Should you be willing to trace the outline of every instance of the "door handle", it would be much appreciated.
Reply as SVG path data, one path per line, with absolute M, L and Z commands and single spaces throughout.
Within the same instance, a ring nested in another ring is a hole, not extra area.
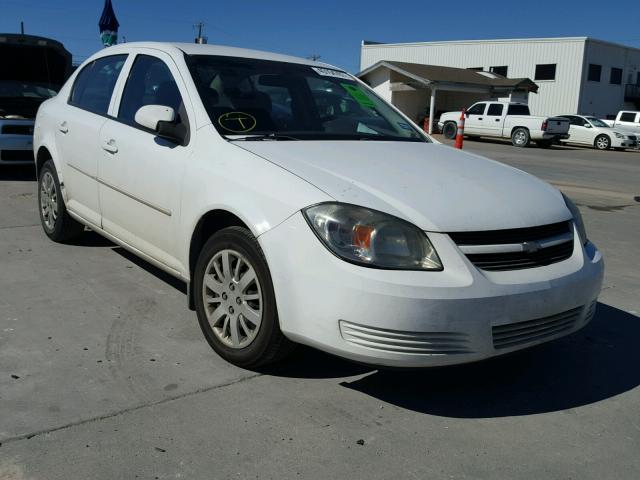
M 116 143 L 114 139 L 111 139 L 111 140 L 103 142 L 102 146 L 103 150 L 104 150 L 110 153 L 114 154 L 118 152 L 118 147 L 117 149 Z
M 66 121 L 63 121 L 63 122 L 59 124 L 59 131 L 64 134 L 68 133 L 69 130 Z
M 498 118 L 494 120 L 496 121 L 494 122 L 498 122 L 501 120 Z
M 481 121 L 483 120 L 483 117 L 479 117 L 478 120 Z

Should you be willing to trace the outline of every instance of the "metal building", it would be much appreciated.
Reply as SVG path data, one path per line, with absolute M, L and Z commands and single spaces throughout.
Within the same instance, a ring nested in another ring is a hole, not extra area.
M 614 116 L 621 109 L 640 110 L 640 49 L 585 37 L 569 37 L 565 38 L 546 38 L 429 42 L 390 44 L 362 42 L 360 67 L 363 71 L 380 61 L 392 61 L 444 66 L 487 71 L 513 78 L 531 78 L 539 87 L 538 93 L 530 95 L 529 103 L 533 115 L 582 114 L 595 115 L 603 118 Z

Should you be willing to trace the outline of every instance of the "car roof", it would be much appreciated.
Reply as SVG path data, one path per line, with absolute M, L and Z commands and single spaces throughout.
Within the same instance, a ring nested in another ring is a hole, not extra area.
M 145 48 L 156 49 L 175 54 L 180 51 L 188 55 L 204 55 L 227 56 L 267 60 L 301 64 L 326 68 L 341 70 L 340 68 L 325 63 L 288 55 L 264 51 L 219 45 L 207 44 L 184 43 L 162 42 L 129 42 L 131 43 L 119 44 L 100 51 L 101 54 L 107 51 L 111 53 L 123 53 L 132 48 Z

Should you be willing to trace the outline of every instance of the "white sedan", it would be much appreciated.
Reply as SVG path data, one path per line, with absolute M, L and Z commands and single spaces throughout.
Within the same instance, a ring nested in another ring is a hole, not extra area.
M 436 143 L 408 119 L 353 76 L 333 66 L 278 54 L 209 45 L 152 43 L 129 43 L 104 49 L 83 63 L 56 97 L 44 103 L 38 113 L 34 140 L 39 186 L 39 210 L 44 231 L 53 241 L 68 241 L 88 227 L 188 284 L 188 305 L 195 309 L 204 337 L 219 355 L 238 366 L 255 367 L 283 358 L 297 342 L 362 362 L 389 366 L 422 367 L 476 361 L 549 341 L 579 330 L 593 318 L 603 276 L 603 258 L 588 238 L 578 208 L 555 188 L 527 173 Z
M 622 150 L 628 148 L 636 148 L 638 143 L 636 135 L 622 129 L 614 128 L 596 117 L 576 115 L 559 115 L 570 120 L 570 138 L 566 140 L 561 140 L 565 143 L 570 143 L 588 145 L 600 150 L 607 150 L 611 148 Z

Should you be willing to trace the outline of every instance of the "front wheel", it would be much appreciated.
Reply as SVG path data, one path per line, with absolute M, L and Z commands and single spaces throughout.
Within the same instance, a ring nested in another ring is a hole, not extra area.
M 194 290 L 198 320 L 202 331 L 209 344 L 222 358 L 240 367 L 254 368 L 278 361 L 291 351 L 293 345 L 280 331 L 274 291 L 269 270 L 261 248 L 255 237 L 244 227 L 229 227 L 219 231 L 208 240 L 200 253 L 194 273 Z
M 447 122 L 443 125 L 442 132 L 443 136 L 448 139 L 451 140 L 455 139 L 457 134 L 457 124 L 454 122 Z
M 529 131 L 525 128 L 516 128 L 512 133 L 511 139 L 514 146 L 519 147 L 527 147 L 530 142 L 530 136 Z
M 62 197 L 60 185 L 55 166 L 51 160 L 47 160 L 40 170 L 38 180 L 39 184 L 38 193 L 39 213 L 42 226 L 47 236 L 54 241 L 59 242 L 65 242 L 77 237 L 82 234 L 84 230 L 84 226 L 72 218 L 68 213 Z
M 611 141 L 609 137 L 608 136 L 603 134 L 604 135 L 600 135 L 595 139 L 594 144 L 595 148 L 599 150 L 607 150 L 609 149 L 611 145 Z

